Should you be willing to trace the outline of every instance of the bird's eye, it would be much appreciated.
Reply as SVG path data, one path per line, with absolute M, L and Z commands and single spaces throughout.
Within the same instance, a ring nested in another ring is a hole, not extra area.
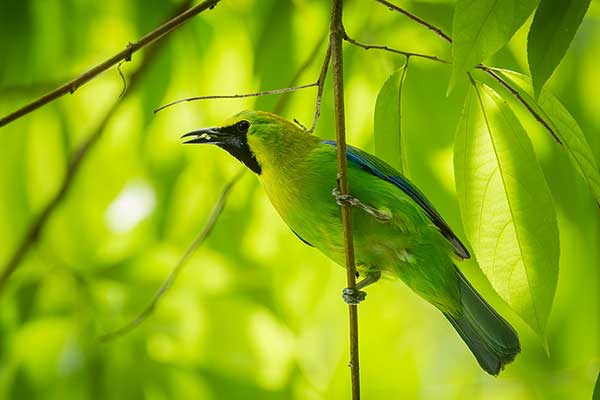
M 248 131 L 250 124 L 248 121 L 244 120 L 237 122 L 236 126 L 239 132 L 244 133 L 245 133 Z

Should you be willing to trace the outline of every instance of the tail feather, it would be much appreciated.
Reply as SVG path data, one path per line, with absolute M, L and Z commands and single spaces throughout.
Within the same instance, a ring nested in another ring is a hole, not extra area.
M 459 286 L 461 295 L 462 311 L 459 317 L 444 312 L 444 314 L 470 349 L 483 369 L 491 375 L 498 375 L 505 365 L 513 361 L 516 356 L 520 351 L 520 345 L 518 335 L 509 323 L 504 319 L 481 297 L 457 268 L 457 273 L 459 277 Z

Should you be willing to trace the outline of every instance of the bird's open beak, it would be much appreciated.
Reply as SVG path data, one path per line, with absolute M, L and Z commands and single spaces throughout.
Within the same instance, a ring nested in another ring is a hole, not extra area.
M 236 124 L 228 126 L 204 128 L 184 134 L 181 138 L 185 139 L 184 144 L 214 144 L 226 151 L 242 162 L 255 173 L 260 174 L 261 168 L 254 154 L 250 149 L 247 142 L 247 132 L 239 129 L 237 125 Z
M 180 139 L 188 138 L 192 138 L 185 141 L 184 140 L 184 144 L 223 144 L 226 140 L 229 135 L 221 131 L 221 129 L 217 127 L 210 127 L 197 130 L 184 134 Z

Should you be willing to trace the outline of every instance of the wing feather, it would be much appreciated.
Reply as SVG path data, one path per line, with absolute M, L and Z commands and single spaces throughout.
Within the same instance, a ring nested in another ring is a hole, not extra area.
M 394 185 L 403 191 L 417 203 L 425 212 L 430 219 L 438 228 L 445 238 L 453 245 L 456 255 L 462 259 L 466 259 L 470 258 L 470 254 L 467 249 L 428 200 L 423 193 L 418 190 L 410 181 L 388 164 L 374 156 L 348 144 L 347 149 L 347 160 L 374 175 Z M 335 147 L 337 142 L 325 139 L 322 143 Z

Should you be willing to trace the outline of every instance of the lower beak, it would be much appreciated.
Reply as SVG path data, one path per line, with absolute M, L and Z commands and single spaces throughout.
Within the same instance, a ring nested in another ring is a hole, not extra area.
M 220 132 L 219 128 L 212 127 L 210 128 L 205 128 L 197 130 L 184 134 L 181 139 L 187 138 L 191 138 L 184 142 L 184 144 L 220 144 L 224 143 L 224 135 Z

